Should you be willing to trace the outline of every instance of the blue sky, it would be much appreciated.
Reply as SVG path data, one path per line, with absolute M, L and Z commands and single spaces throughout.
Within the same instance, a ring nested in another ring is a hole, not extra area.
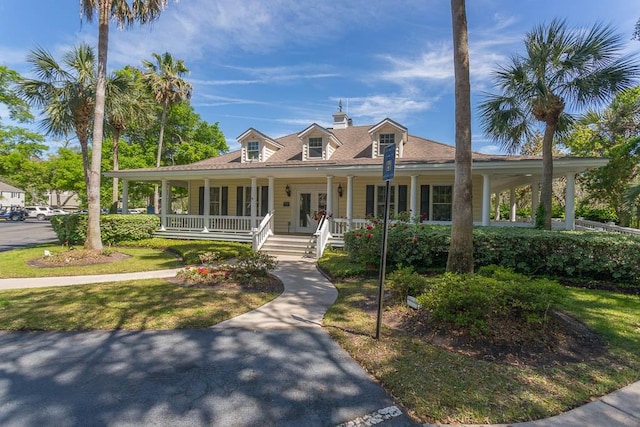
M 453 78 L 450 3 L 446 0 L 353 0 L 342 2 L 315 0 L 182 0 L 177 3 L 171 1 L 159 20 L 148 26 L 121 31 L 112 24 L 110 37 L 109 70 L 128 65 L 140 66 L 143 59 L 152 59 L 152 53 L 168 52 L 185 63 L 190 70 L 187 79 L 194 87 L 192 104 L 203 119 L 211 123 L 218 122 L 232 150 L 238 147 L 234 139 L 251 126 L 274 138 L 302 130 L 312 123 L 329 126 L 340 99 L 355 125 L 374 124 L 388 116 L 407 127 L 410 133 L 454 145 Z M 556 18 L 566 19 L 570 27 L 583 28 L 598 22 L 612 25 L 627 40 L 626 53 L 630 55 L 640 51 L 640 42 L 631 40 L 634 24 L 640 16 L 640 0 L 467 0 L 473 105 L 483 92 L 491 91 L 490 74 L 500 64 L 507 64 L 511 55 L 522 51 L 524 34 L 535 26 Z M 29 51 L 40 45 L 58 57 L 81 41 L 97 46 L 97 27 L 80 19 L 78 0 L 0 0 L 0 63 L 28 77 L 30 68 L 25 60 Z M 473 150 L 498 154 L 500 148 L 482 134 L 475 107 L 472 120 Z M 0 110 L 0 117 L 6 117 L 6 111 Z

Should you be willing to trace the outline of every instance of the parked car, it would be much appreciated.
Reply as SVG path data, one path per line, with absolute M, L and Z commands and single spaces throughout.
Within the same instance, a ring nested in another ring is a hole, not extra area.
M 62 209 L 52 209 L 54 215 L 65 215 L 69 214 L 68 212 Z
M 27 213 L 23 209 L 19 207 L 14 207 L 8 208 L 4 207 L 0 212 L 0 218 L 2 219 L 14 221 L 24 221 L 27 217 Z
M 41 221 L 52 218 L 50 217 L 54 215 L 52 207 L 47 206 L 26 206 L 25 209 L 27 212 L 29 218 L 35 218 Z

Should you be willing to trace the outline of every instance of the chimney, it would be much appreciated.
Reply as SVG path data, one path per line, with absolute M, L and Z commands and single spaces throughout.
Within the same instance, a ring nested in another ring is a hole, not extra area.
M 333 114 L 333 129 L 345 129 L 348 127 L 352 126 L 352 119 L 350 119 L 346 113 L 342 111 L 342 102 L 340 99 L 338 106 L 339 113 Z

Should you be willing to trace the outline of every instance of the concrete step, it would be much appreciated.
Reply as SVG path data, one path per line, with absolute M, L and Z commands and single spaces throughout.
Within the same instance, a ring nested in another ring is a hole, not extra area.
M 269 237 L 262 247 L 260 251 L 273 255 L 286 255 L 315 256 L 316 249 L 315 240 L 312 236 L 273 235 Z

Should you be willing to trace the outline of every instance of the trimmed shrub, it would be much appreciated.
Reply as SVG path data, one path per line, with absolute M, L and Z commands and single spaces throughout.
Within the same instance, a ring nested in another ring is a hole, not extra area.
M 127 240 L 139 240 L 149 238 L 159 225 L 159 218 L 154 215 L 142 215 L 101 215 L 100 220 L 101 236 L 103 244 L 112 245 Z M 88 215 L 73 214 L 71 215 L 56 215 L 51 218 L 52 226 L 61 244 L 84 244 L 86 238 L 86 234 L 88 222 Z
M 430 312 L 432 321 L 450 324 L 467 330 L 474 336 L 486 335 L 492 325 L 498 324 L 504 320 L 514 321 L 543 326 L 548 323 L 550 312 L 566 297 L 567 290 L 555 281 L 544 279 L 532 279 L 501 267 L 492 267 L 488 269 L 481 269 L 478 274 L 462 275 L 447 273 L 433 280 L 426 292 L 418 297 L 417 301 Z
M 405 267 L 400 267 L 388 276 L 386 283 L 393 299 L 404 304 L 407 300 L 407 296 L 417 296 L 425 292 L 429 285 L 428 279 L 415 271 L 413 267 L 409 266 Z
M 614 283 L 621 287 L 640 289 L 640 238 L 612 233 L 565 231 L 550 231 L 513 227 L 475 227 L 473 231 L 474 247 L 474 260 L 476 268 L 494 264 L 513 269 L 520 273 L 584 279 Z M 390 271 L 401 266 L 410 266 L 421 272 L 431 268 L 445 269 L 449 249 L 451 228 L 447 226 L 412 224 L 396 224 L 389 227 L 387 261 Z M 345 234 L 345 248 L 351 260 L 364 265 L 379 265 L 382 228 L 380 223 L 372 223 L 369 229 L 352 231 Z

